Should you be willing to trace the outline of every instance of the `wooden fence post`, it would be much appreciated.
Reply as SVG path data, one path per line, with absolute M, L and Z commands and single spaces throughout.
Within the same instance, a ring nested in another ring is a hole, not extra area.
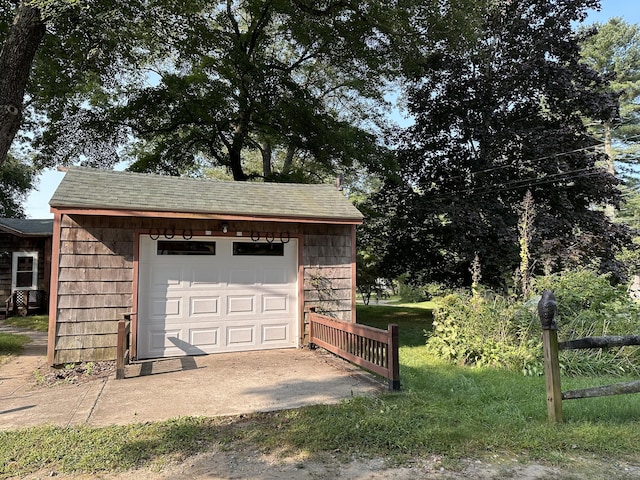
M 540 317 L 543 333 L 544 370 L 545 374 L 548 416 L 548 420 L 553 423 L 558 423 L 562 422 L 562 398 L 560 372 L 558 354 L 557 324 L 556 319 L 557 306 L 553 292 L 545 291 L 538 305 L 538 313 Z
M 545 373 L 547 401 L 548 420 L 553 423 L 559 423 L 563 421 L 562 416 L 562 398 L 560 372 L 558 354 L 557 330 L 543 330 L 544 369 Z
M 389 342 L 387 347 L 388 363 L 388 367 L 390 375 L 389 382 L 389 390 L 394 391 L 400 391 L 399 351 L 398 324 L 390 324 L 388 327 Z

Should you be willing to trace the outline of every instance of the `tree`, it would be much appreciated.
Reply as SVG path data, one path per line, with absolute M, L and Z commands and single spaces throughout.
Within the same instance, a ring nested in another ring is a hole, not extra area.
M 22 205 L 26 197 L 27 193 L 31 190 L 34 179 L 34 172 L 32 168 L 16 160 L 9 156 L 5 162 L 0 168 L 0 217 L 17 218 L 24 218 L 24 211 Z
M 535 0 L 495 1 L 488 8 L 476 40 L 454 50 L 445 45 L 432 56 L 408 93 L 410 110 L 416 122 L 402 134 L 398 157 L 401 181 L 388 181 L 374 201 L 381 215 L 374 223 L 394 243 L 385 260 L 388 269 L 427 274 L 431 279 L 470 284 L 469 267 L 477 252 L 485 285 L 507 286 L 519 263 L 518 206 L 525 191 L 530 190 L 537 214 L 531 247 L 534 259 L 551 258 L 558 268 L 574 263 L 597 262 L 601 270 L 616 270 L 615 253 L 629 240 L 623 227 L 611 223 L 594 205 L 619 204 L 620 194 L 615 177 L 598 166 L 607 157 L 592 147 L 598 143 L 589 135 L 582 120 L 583 116 L 605 121 L 617 118 L 617 102 L 602 76 L 580 61 L 580 49 L 571 24 L 585 18 L 585 9 L 597 7 L 598 1 L 574 0 L 539 2 Z
M 104 93 L 95 86 L 114 90 L 121 79 L 120 65 L 133 65 L 139 31 L 139 20 L 145 16 L 145 4 L 136 0 L 0 0 L 0 165 L 4 160 L 15 139 L 25 151 L 40 132 L 47 132 L 49 127 L 65 120 L 73 111 L 69 106 L 77 104 L 90 105 Z M 100 149 L 105 143 L 93 147 Z M 24 156 L 31 157 L 34 151 Z
M 18 3 L 14 20 L 6 33 L 0 28 L 0 32 L 7 37 L 2 43 L 0 50 L 0 168 L 7 157 L 9 149 L 19 129 L 23 115 L 23 101 L 32 66 L 36 52 L 45 34 L 45 25 L 41 18 L 40 9 L 32 7 L 29 3 L 23 1 Z
M 603 76 L 610 79 L 610 89 L 618 95 L 620 106 L 620 117 L 613 124 L 609 119 L 595 125 L 599 127 L 597 133 L 605 145 L 605 151 L 609 157 L 608 168 L 610 173 L 616 174 L 614 160 L 637 163 L 637 148 L 640 131 L 640 26 L 627 23 L 617 16 L 604 24 L 596 23 L 589 27 L 582 28 L 581 53 L 584 62 Z
M 108 166 L 118 160 L 129 161 L 133 170 L 174 174 L 201 174 L 203 167 L 222 166 L 229 169 L 237 181 L 249 178 L 243 163 L 248 152 L 258 152 L 262 158 L 261 176 L 267 179 L 288 179 L 295 170 L 294 162 L 312 161 L 315 169 L 350 171 L 376 163 L 382 151 L 376 132 L 384 117 L 384 95 L 391 82 L 405 71 L 411 71 L 433 43 L 447 37 L 460 37 L 473 18 L 476 2 L 460 0 L 451 3 L 456 9 L 442 9 L 430 2 L 327 1 L 318 3 L 299 0 L 221 0 L 217 2 L 152 2 L 149 15 L 139 17 L 140 26 L 124 44 L 135 47 L 135 60 L 116 64 L 117 72 L 108 84 L 101 75 L 88 93 L 70 98 L 56 107 L 54 117 L 38 139 L 39 165 L 69 163 L 82 159 L 91 164 Z M 282 159 L 281 171 L 273 171 L 274 158 Z

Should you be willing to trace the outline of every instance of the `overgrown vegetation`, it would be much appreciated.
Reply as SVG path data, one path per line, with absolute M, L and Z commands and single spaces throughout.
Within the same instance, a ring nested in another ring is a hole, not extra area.
M 539 296 L 533 296 L 527 301 L 484 291 L 482 295 L 455 293 L 442 298 L 434 312 L 434 330 L 428 335 L 427 346 L 430 353 L 444 360 L 462 365 L 497 366 L 520 371 L 528 375 L 542 375 L 541 329 L 536 309 Z M 640 315 L 640 304 L 630 299 L 624 286 L 612 286 L 607 275 L 599 275 L 587 269 L 580 269 L 533 279 L 533 290 L 539 294 L 546 289 L 554 291 L 559 307 L 558 317 L 560 342 L 590 336 L 638 334 L 638 319 Z M 640 350 L 636 347 L 607 349 L 562 351 L 560 356 L 562 373 L 570 375 L 619 375 L 640 373 Z

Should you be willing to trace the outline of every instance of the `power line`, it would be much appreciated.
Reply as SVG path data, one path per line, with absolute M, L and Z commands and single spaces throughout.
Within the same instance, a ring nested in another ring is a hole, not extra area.
M 604 142 L 597 143 L 599 144 L 567 151 L 555 153 L 547 156 L 530 159 L 522 159 L 527 162 L 532 163 L 555 158 L 580 152 L 600 148 L 604 148 L 605 146 Z M 486 169 L 474 171 L 454 176 L 448 177 L 448 179 L 464 178 L 469 175 L 471 176 L 483 173 L 514 167 L 514 164 L 506 164 L 488 168 Z M 626 141 L 638 138 L 640 138 L 640 134 L 639 134 L 626 138 Z
M 463 189 L 451 192 L 444 192 L 440 194 L 425 195 L 424 199 L 444 199 L 461 195 L 473 196 L 487 193 L 500 192 L 541 185 L 573 180 L 601 175 L 602 171 L 598 169 L 581 169 L 571 173 L 564 173 L 551 175 L 537 180 L 534 178 L 523 179 L 508 183 L 498 185 L 484 186 L 475 188 Z

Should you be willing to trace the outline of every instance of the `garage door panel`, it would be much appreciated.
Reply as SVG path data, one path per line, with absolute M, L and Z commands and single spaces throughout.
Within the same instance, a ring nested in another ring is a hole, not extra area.
M 190 329 L 190 343 L 199 347 L 206 350 L 206 348 L 211 347 L 220 347 L 220 327 L 212 327 L 210 328 L 202 328 L 196 329 L 194 328 Z
M 162 266 L 159 265 L 151 267 L 150 272 L 151 285 L 155 287 L 158 286 L 180 286 L 182 283 L 182 270 L 173 266 Z
M 262 325 L 262 341 L 264 344 L 279 343 L 288 342 L 289 338 L 289 324 L 286 322 L 278 324 L 272 324 Z
M 284 313 L 288 312 L 289 296 L 285 294 L 279 295 L 272 294 L 268 295 L 262 295 L 262 313 L 270 313 L 275 312 L 280 313 Z
M 213 315 L 218 316 L 220 315 L 220 298 L 217 296 L 203 296 L 193 297 L 190 297 L 190 316 L 196 317 L 203 316 L 209 316 Z
M 213 265 L 205 265 L 207 266 L 195 267 L 189 272 L 190 284 L 192 287 L 203 288 L 211 287 L 212 288 L 217 288 L 221 281 L 221 274 L 220 269 L 215 268 Z
M 179 297 L 159 297 L 151 299 L 151 316 L 156 318 L 159 317 L 180 317 L 182 310 L 181 306 L 183 298 Z
M 251 314 L 255 313 L 255 295 L 228 295 L 227 298 L 227 315 L 236 315 Z
M 150 346 L 152 350 L 158 350 L 174 346 L 177 344 L 176 340 L 180 341 L 180 337 L 182 333 L 182 329 L 153 329 L 150 333 Z
M 287 269 L 283 268 L 273 268 L 273 267 L 264 271 L 263 284 L 268 285 L 284 285 L 290 282 Z
M 246 325 L 241 325 L 227 326 L 227 346 L 232 347 L 239 347 L 256 346 L 256 325 L 248 324 Z
M 252 270 L 248 269 L 231 269 L 228 273 L 228 284 L 231 286 L 254 286 L 257 282 L 255 269 Z

